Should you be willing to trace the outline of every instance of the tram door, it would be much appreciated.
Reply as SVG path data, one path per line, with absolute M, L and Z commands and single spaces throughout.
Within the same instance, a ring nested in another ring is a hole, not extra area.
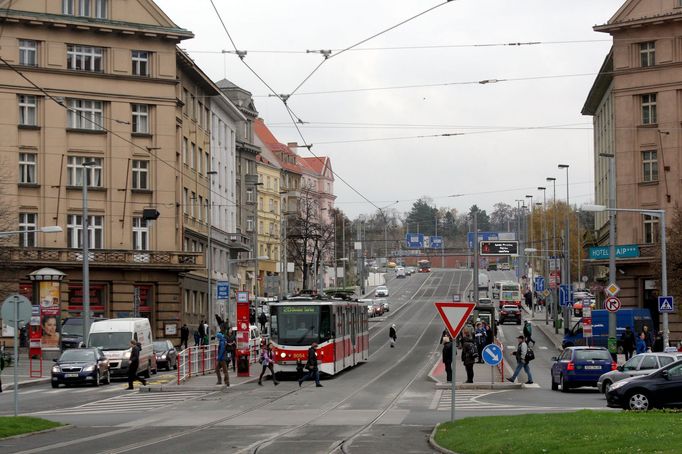
M 355 306 L 350 307 L 351 321 L 350 327 L 351 329 L 351 342 L 352 356 L 351 354 L 352 362 L 352 366 L 358 363 L 356 356 L 357 352 L 356 343 L 356 337 L 357 307 Z

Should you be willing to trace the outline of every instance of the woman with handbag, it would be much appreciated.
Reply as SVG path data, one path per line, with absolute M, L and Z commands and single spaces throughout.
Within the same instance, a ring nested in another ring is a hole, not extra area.
M 317 387 L 322 387 L 319 380 L 319 373 L 317 357 L 316 353 L 316 349 L 318 346 L 317 342 L 313 342 L 311 346 L 308 351 L 308 358 L 305 367 L 308 371 L 305 375 L 298 380 L 299 386 L 300 387 L 303 381 L 310 379 L 314 379 Z
M 276 380 L 274 368 L 273 362 L 274 363 L 272 351 L 272 343 L 268 343 L 267 345 L 262 348 L 259 360 L 259 362 L 262 366 L 262 370 L 259 378 L 258 385 L 262 386 L 262 380 L 263 376 L 267 369 L 270 369 L 272 379 L 275 386 L 276 386 L 280 383 Z

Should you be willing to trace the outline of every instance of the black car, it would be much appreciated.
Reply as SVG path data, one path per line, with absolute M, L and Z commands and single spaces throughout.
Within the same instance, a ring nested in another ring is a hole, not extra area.
M 522 317 L 520 308 L 515 305 L 504 305 L 499 312 L 499 324 L 501 325 L 508 321 L 512 321 L 519 325 L 521 324 Z
M 70 317 L 63 320 L 61 328 L 61 349 L 64 350 L 72 348 L 79 348 L 84 347 L 83 340 L 83 319 L 80 317 Z M 90 323 L 101 320 L 106 320 L 103 318 L 92 318 Z
M 173 369 L 177 369 L 177 351 L 170 340 L 158 340 L 153 342 L 154 355 L 156 356 L 156 364 L 158 369 L 163 367 L 167 370 Z
M 74 384 L 91 384 L 98 386 L 103 383 L 110 384 L 110 377 L 109 362 L 100 349 L 96 348 L 79 348 L 77 349 L 69 349 L 63 352 L 58 360 L 56 359 L 51 372 L 51 384 L 53 388 L 57 388 L 61 384 L 69 385 Z
M 626 379 L 614 383 L 606 393 L 607 406 L 632 410 L 647 410 L 658 407 L 682 407 L 682 361 L 677 361 L 648 375 Z

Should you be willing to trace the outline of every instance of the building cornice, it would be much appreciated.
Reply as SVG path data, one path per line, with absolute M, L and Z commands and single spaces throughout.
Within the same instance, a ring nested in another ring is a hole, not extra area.
M 673 11 L 673 12 L 623 21 L 594 26 L 593 29 L 598 32 L 611 33 L 628 29 L 635 29 L 642 28 L 646 26 L 659 25 L 682 21 L 682 10 Z

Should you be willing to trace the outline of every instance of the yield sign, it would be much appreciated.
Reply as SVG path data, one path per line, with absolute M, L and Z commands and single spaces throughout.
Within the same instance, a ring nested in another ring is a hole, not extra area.
M 435 304 L 441 317 L 446 325 L 453 339 L 457 337 L 470 315 L 475 307 L 475 303 L 471 302 L 436 302 Z

